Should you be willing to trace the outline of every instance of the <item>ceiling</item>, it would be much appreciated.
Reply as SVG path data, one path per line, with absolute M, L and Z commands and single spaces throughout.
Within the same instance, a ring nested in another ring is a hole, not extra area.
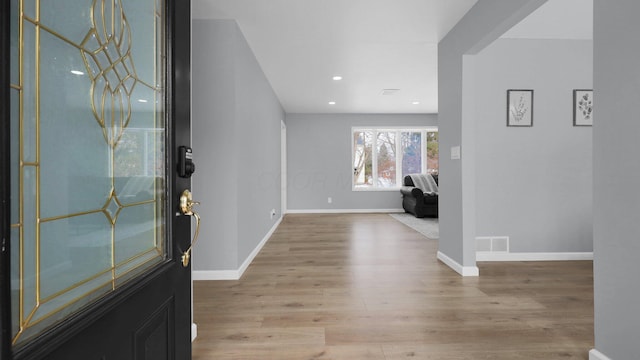
M 287 113 L 436 113 L 438 101 L 437 92 L 437 44 L 478 0 L 404 0 L 400 1 L 382 0 L 192 0 L 193 17 L 197 19 L 235 19 L 270 83 Z M 400 89 L 392 95 L 381 95 L 383 89 Z M 336 74 L 344 78 L 339 81 L 331 80 Z M 329 101 L 335 101 L 335 105 L 329 105 Z
M 438 113 L 437 77 L 437 44 L 478 0 L 192 0 L 193 18 L 198 19 L 235 19 L 282 105 L 287 113 Z M 550 0 L 505 34 L 506 38 L 576 39 L 591 39 L 593 28 L 593 0 Z M 382 95 L 384 89 L 399 89 L 391 95 Z M 331 79 L 336 75 L 343 76 L 339 82 Z

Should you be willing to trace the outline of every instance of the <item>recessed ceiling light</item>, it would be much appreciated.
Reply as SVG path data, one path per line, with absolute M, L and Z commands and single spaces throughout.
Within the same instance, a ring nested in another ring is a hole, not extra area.
M 413 101 L 412 104 L 414 105 L 418 105 L 421 103 L 418 101 Z
M 333 78 L 332 78 L 334 81 L 338 81 L 343 79 L 342 76 L 333 76 Z
M 337 103 L 335 101 L 331 101 L 327 103 L 330 105 L 334 105 Z
M 70 72 L 75 75 L 84 75 L 84 72 L 76 70 L 71 70 Z
M 146 103 L 149 101 L 145 99 L 138 99 L 137 101 L 141 103 Z

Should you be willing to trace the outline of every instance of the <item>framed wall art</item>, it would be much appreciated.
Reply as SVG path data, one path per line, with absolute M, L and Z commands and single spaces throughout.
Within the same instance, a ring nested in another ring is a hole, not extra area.
M 573 89 L 573 126 L 592 126 L 593 122 L 593 89 Z
M 507 126 L 512 127 L 529 127 L 533 126 L 533 90 L 509 89 L 507 92 Z

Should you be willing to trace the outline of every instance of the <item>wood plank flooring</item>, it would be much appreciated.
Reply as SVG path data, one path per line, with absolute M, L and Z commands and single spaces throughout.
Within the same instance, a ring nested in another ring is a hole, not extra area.
M 193 344 L 193 360 L 256 359 L 350 359 L 436 359 L 443 360 L 510 359 L 588 359 L 588 352 L 593 346 L 593 290 L 592 261 L 552 262 L 479 263 L 480 278 L 463 278 L 436 259 L 437 241 L 428 239 L 385 214 L 290 215 L 286 217 L 240 281 L 196 281 L 194 285 L 194 317 L 198 327 L 198 337 Z

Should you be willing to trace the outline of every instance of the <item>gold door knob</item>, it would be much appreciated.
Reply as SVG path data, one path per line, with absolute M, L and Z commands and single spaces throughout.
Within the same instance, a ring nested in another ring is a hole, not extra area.
M 186 188 L 180 196 L 180 210 L 183 215 L 191 216 L 196 219 L 196 228 L 194 233 L 194 237 L 186 251 L 184 251 L 181 258 L 183 267 L 189 266 L 191 254 L 193 247 L 196 243 L 198 238 L 201 218 L 198 213 L 193 210 L 193 206 L 201 203 L 193 200 L 191 192 Z

